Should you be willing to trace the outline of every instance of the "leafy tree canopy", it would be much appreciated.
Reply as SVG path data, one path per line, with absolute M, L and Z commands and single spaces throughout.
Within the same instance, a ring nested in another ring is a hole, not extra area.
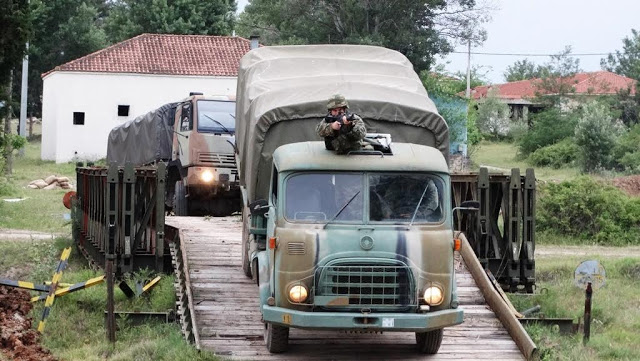
M 480 24 L 488 19 L 487 8 L 477 4 L 475 0 L 432 0 L 420 1 L 404 0 L 384 1 L 362 0 L 328 0 L 324 1 L 304 0 L 252 0 L 239 17 L 238 31 L 242 36 L 259 35 L 263 44 L 309 44 L 326 43 L 339 44 L 344 43 L 378 45 L 397 50 L 407 56 L 417 70 L 428 70 L 434 61 L 434 55 L 451 52 L 453 42 L 471 39 L 475 41 L 483 39 L 482 33 L 479 29 Z
M 615 54 L 609 54 L 606 59 L 601 59 L 601 65 L 603 69 L 614 72 L 621 75 L 635 79 L 640 81 L 640 32 L 632 28 L 632 36 L 623 38 L 623 51 L 616 51 Z
M 571 54 L 572 50 L 570 46 L 566 46 L 564 50 L 557 54 L 551 56 L 551 60 L 544 66 L 545 70 L 541 73 L 540 81 L 535 82 L 536 92 L 536 96 L 540 102 L 550 105 L 561 105 L 567 100 L 566 96 L 575 92 L 575 84 L 574 77 L 577 73 L 582 71 L 579 65 L 579 59 L 572 57 Z
M 511 82 L 530 79 L 539 78 L 543 77 L 544 75 L 548 74 L 548 70 L 547 66 L 543 66 L 537 65 L 527 59 L 517 61 L 512 65 L 507 67 L 507 70 L 503 73 L 504 77 L 507 82 Z
M 29 39 L 31 26 L 31 22 L 29 17 L 28 4 L 27 0 L 0 0 L 0 91 L 0 100 L 7 101 L 7 95 L 6 88 L 9 82 L 11 71 L 20 64 L 25 53 L 25 45 Z

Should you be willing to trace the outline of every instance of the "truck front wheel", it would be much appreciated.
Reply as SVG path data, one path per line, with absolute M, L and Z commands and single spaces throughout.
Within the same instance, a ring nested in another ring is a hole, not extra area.
M 265 328 L 264 339 L 268 350 L 272 353 L 280 353 L 284 352 L 288 349 L 289 329 L 288 327 L 278 326 L 271 323 L 265 322 Z
M 183 181 L 179 180 L 175 182 L 174 195 L 174 203 L 173 201 L 174 214 L 177 216 L 188 216 L 188 200 L 186 197 L 186 193 Z
M 427 354 L 436 354 L 438 351 L 441 345 L 443 337 L 443 329 L 439 329 L 431 331 L 425 332 L 420 333 L 416 331 L 416 341 L 419 352 Z

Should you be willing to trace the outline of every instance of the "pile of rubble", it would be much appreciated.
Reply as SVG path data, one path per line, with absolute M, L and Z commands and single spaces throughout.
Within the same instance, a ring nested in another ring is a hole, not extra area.
M 54 175 L 50 175 L 44 179 L 40 179 L 34 180 L 29 183 L 27 187 L 33 189 L 43 189 L 48 190 L 60 188 L 65 189 L 72 189 L 69 178 L 67 177 L 58 177 Z

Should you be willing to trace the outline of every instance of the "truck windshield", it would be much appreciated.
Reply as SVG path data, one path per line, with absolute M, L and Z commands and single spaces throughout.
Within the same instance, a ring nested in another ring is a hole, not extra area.
M 368 214 L 368 221 L 399 224 L 434 222 L 441 222 L 444 214 L 442 209 L 444 181 L 438 176 L 421 173 L 318 173 L 295 174 L 287 178 L 285 188 L 285 219 L 294 222 L 330 223 L 351 222 L 361 223 L 367 221 L 363 215 Z M 365 209 L 365 204 L 369 204 L 369 210 Z
M 197 100 L 198 122 L 197 128 L 198 132 L 207 133 L 220 133 L 231 134 L 235 133 L 235 102 L 227 101 L 201 100 Z

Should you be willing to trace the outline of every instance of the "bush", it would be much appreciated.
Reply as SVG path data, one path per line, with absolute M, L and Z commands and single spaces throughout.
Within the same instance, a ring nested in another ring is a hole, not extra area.
M 554 232 L 559 234 L 572 235 L 596 244 L 621 245 L 640 244 L 640 198 L 630 198 L 621 191 L 611 186 L 600 183 L 589 177 L 583 176 L 575 179 L 557 184 L 552 184 L 542 187 L 538 210 L 538 230 Z
M 621 130 L 613 121 L 608 108 L 601 104 L 594 102 L 585 105 L 583 115 L 579 120 L 575 130 L 575 140 L 580 149 L 580 163 L 584 172 L 590 172 L 597 171 L 604 168 L 609 168 L 613 166 L 613 150 Z
M 509 109 L 508 105 L 498 98 L 497 90 L 491 90 L 483 102 L 478 105 L 478 108 L 476 122 L 479 130 L 484 133 L 489 134 L 495 138 L 508 135 L 510 122 L 509 115 Z
M 550 108 L 539 113 L 530 115 L 532 125 L 528 132 L 521 137 L 518 142 L 519 150 L 522 155 L 527 156 L 538 149 L 554 144 L 561 140 L 574 135 L 574 132 L 578 117 L 576 112 L 569 113 L 563 112 L 555 108 Z
M 570 164 L 576 160 L 578 156 L 579 148 L 571 138 L 568 138 L 556 144 L 537 149 L 529 157 L 530 163 L 535 166 L 548 166 L 557 169 Z
M 620 170 L 624 170 L 630 173 L 640 173 L 640 124 L 637 124 L 626 133 L 621 136 L 613 150 L 613 157 Z

